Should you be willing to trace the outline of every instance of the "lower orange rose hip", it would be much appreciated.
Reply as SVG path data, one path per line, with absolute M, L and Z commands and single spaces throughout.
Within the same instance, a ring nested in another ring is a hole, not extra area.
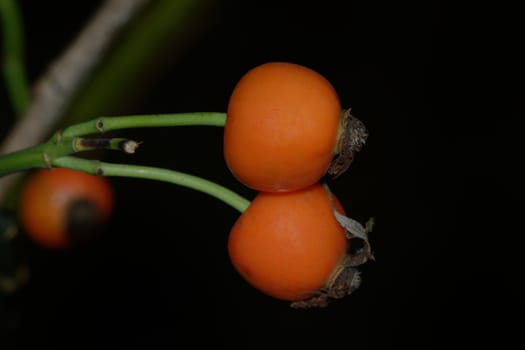
M 228 247 L 230 258 L 237 271 L 253 286 L 267 295 L 286 301 L 298 301 L 307 299 L 319 294 L 334 273 L 345 260 L 349 242 L 346 237 L 344 228 L 336 221 L 328 192 L 321 184 L 315 184 L 302 190 L 283 193 L 259 193 L 252 202 L 249 207 L 239 218 L 234 225 L 229 236 Z M 344 213 L 335 196 L 334 201 L 339 212 Z

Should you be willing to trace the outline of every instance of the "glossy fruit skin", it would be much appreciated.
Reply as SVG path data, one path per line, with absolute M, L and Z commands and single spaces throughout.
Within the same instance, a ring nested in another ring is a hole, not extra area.
M 281 300 L 294 301 L 307 299 L 322 288 L 338 264 L 346 255 L 348 244 L 344 229 L 336 221 L 328 195 L 324 187 L 317 183 L 307 188 L 292 192 L 278 193 L 261 192 L 257 195 L 248 208 L 238 219 L 232 228 L 228 242 L 228 250 L 232 264 L 242 277 L 257 289 L 268 295 Z M 339 202 L 335 199 L 336 206 L 340 212 L 345 213 Z
M 65 168 L 37 169 L 24 183 L 21 195 L 20 212 L 20 219 L 26 233 L 34 242 L 47 248 L 56 249 L 68 248 L 71 242 L 67 230 L 68 211 L 74 203 L 85 201 L 91 204 L 96 208 L 98 221 L 105 222 L 109 217 L 114 207 L 114 195 L 112 187 L 108 179 Z
M 272 192 L 289 191 L 306 187 L 315 183 L 325 174 L 333 157 L 333 153 L 337 140 L 341 107 L 339 98 L 334 88 L 328 80 L 312 69 L 296 64 L 284 62 L 269 62 L 249 70 L 237 83 L 230 97 L 224 131 L 224 155 L 226 163 L 235 177 L 247 186 L 260 191 Z

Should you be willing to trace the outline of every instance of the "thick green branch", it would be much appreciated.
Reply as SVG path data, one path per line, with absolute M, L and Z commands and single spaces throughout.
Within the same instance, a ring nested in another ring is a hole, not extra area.
M 96 133 L 101 133 L 121 129 L 149 127 L 197 126 L 224 126 L 226 119 L 226 114 L 217 112 L 194 112 L 190 113 L 162 114 L 139 115 L 106 117 L 101 117 L 85 122 L 70 126 L 64 129 L 61 136 L 67 138 L 72 137 L 83 136 Z
M 224 202 L 240 212 L 244 212 L 250 204 L 250 201 L 230 190 L 218 184 L 202 178 L 173 170 L 145 166 L 122 164 L 115 164 L 93 160 L 82 159 L 71 156 L 67 156 L 53 159 L 51 163 L 55 166 L 79 170 L 95 175 L 103 176 L 124 177 L 140 178 L 161 181 L 193 189 L 210 195 Z
M 26 170 L 34 168 L 43 168 L 51 166 L 50 159 L 74 153 L 75 152 L 73 147 L 72 140 L 64 140 L 55 144 L 49 142 L 5 155 L 0 156 L 0 177 L 12 173 Z

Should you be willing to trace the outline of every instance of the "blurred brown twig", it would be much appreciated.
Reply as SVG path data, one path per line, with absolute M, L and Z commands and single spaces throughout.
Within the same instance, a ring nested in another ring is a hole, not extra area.
M 102 2 L 101 6 L 86 26 L 61 56 L 49 65 L 48 69 L 36 82 L 33 86 L 31 100 L 27 109 L 0 145 L 0 155 L 32 146 L 43 141 L 56 126 L 73 98 L 93 70 L 126 25 L 150 0 L 108 0 Z M 13 174 L 0 179 L 0 205 L 4 200 L 7 192 L 20 174 Z

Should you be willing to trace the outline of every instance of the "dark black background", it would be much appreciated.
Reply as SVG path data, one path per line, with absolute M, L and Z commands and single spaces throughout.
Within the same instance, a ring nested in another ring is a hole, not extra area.
M 523 207 L 523 194 L 519 166 L 518 87 L 519 20 L 516 9 L 488 4 L 463 7 L 439 1 L 415 2 L 325 1 L 321 2 L 222 1 L 216 16 L 202 36 L 155 83 L 132 112 L 137 114 L 188 111 L 225 111 L 229 94 L 239 77 L 250 68 L 266 61 L 285 60 L 309 66 L 326 76 L 338 90 L 343 104 L 367 125 L 371 137 L 347 173 L 330 184 L 350 215 L 363 222 L 372 215 L 378 222 L 371 238 L 377 261 L 363 266 L 363 286 L 354 294 L 321 310 L 295 310 L 252 289 L 233 270 L 226 252 L 226 239 L 239 213 L 215 199 L 188 189 L 146 180 L 112 179 L 117 195 L 117 208 L 107 232 L 90 247 L 71 253 L 53 253 L 28 244 L 32 276 L 31 284 L 11 299 L 6 314 L 6 338 L 19 348 L 42 346 L 77 348 L 96 346 L 174 348 L 186 341 L 193 346 L 233 347 L 314 345 L 329 348 L 382 348 L 473 346 L 491 344 L 500 347 L 522 343 L 524 293 L 519 222 Z M 129 133 L 144 142 L 137 154 L 120 160 L 175 169 L 212 179 L 251 198 L 254 194 L 233 180 L 222 159 L 221 129 L 208 128 L 172 129 L 134 130 Z M 27 22 L 28 69 L 35 78 L 75 35 L 96 5 L 90 2 L 61 3 L 59 8 L 41 2 L 21 1 Z

